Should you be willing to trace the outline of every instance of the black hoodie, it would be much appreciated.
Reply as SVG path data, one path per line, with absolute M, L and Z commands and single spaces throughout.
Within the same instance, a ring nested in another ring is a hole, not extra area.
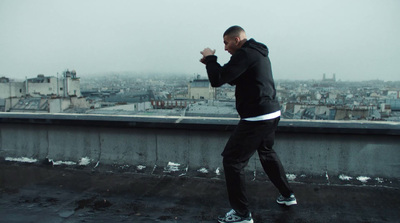
M 242 47 L 233 54 L 228 63 L 222 66 L 217 62 L 217 57 L 213 55 L 211 56 L 207 56 L 205 60 L 208 76 L 212 87 L 219 87 L 226 83 L 233 85 L 236 85 L 235 93 L 236 101 L 236 108 L 241 118 L 245 118 L 254 117 L 271 113 L 280 110 L 279 104 L 275 97 L 276 97 L 276 92 L 270 62 L 268 55 L 268 49 L 264 44 L 257 42 L 252 38 L 244 43 Z

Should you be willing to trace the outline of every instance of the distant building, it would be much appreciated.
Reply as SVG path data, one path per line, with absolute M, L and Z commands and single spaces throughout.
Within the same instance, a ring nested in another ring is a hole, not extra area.
M 370 119 L 373 114 L 377 117 L 379 114 L 379 110 L 372 106 L 359 106 L 356 108 L 331 106 L 323 105 L 318 105 L 298 103 L 288 103 L 284 104 L 284 108 L 282 110 L 282 117 L 286 119 L 297 119 L 320 120 L 365 120 Z
M 388 106 L 390 107 L 392 111 L 400 111 L 400 99 L 387 99 L 386 101 L 386 105 L 390 105 Z
M 68 70 L 63 72 L 63 76 L 60 79 L 52 76 L 50 77 L 46 77 L 40 73 L 36 78 L 32 78 L 27 80 L 26 89 L 27 94 L 32 96 L 53 95 L 63 97 L 75 96 L 79 97 L 81 96 L 80 87 L 80 79 L 76 75 L 76 71 L 73 70 L 71 71 Z
M 336 108 L 336 111 L 335 120 L 365 120 L 369 117 L 372 110 L 368 108 L 358 108 L 354 109 L 346 108 Z
M 235 102 L 232 101 L 228 102 L 209 100 L 205 102 L 204 101 L 198 102 L 188 105 L 185 112 L 185 116 L 192 117 L 219 117 L 234 118 L 238 118 L 239 116 L 235 108 Z
M 23 97 L 21 98 L 17 98 L 12 100 L 8 99 L 5 99 L 6 103 L 5 104 L 5 111 L 14 112 L 40 113 L 57 113 L 64 112 L 67 110 L 75 110 L 80 109 L 85 110 L 89 108 L 89 105 L 85 98 L 81 98 L 73 97 L 65 98 L 35 97 L 29 97 L 25 98 Z
M 188 98 L 191 99 L 215 99 L 215 88 L 213 88 L 208 80 L 209 79 L 200 79 L 200 75 L 196 77 L 198 78 L 192 81 L 188 84 Z
M 66 70 L 61 78 L 50 76 L 45 76 L 41 74 L 34 78 L 26 79 L 25 81 L 17 82 L 12 82 L 9 78 L 3 77 L 0 78 L 0 99 L 4 99 L 0 107 L 0 111 L 29 112 L 47 112 L 54 113 L 61 112 L 67 109 L 82 108 L 89 108 L 85 98 L 81 98 L 80 85 L 80 78 L 76 77 L 76 73 L 73 69 L 72 71 Z
M 48 99 L 42 98 L 22 98 L 8 110 L 11 112 L 20 112 L 39 113 L 46 113 L 49 111 L 48 104 Z
M 1 77 L 0 80 L 0 98 L 4 99 L 7 98 L 12 98 L 24 96 L 26 92 L 25 90 L 25 86 L 24 82 L 14 82 L 9 80 L 9 78 Z
M 189 101 L 183 100 L 152 100 L 151 103 L 153 109 L 167 109 L 182 108 L 186 108 L 188 104 L 194 103 Z
M 10 83 L 9 78 L 4 77 L 0 77 L 0 83 L 9 83 L 9 81 Z
M 336 82 L 336 74 L 334 73 L 332 78 L 327 78 L 325 73 L 324 72 L 322 82 L 323 82 L 327 83 L 325 82 L 332 83 Z
M 76 72 L 67 70 L 68 71 L 63 72 L 63 76 L 59 78 L 51 76 L 45 76 L 42 74 L 37 75 L 37 77 L 28 79 L 22 82 L 11 82 L 8 78 L 2 77 L 0 79 L 0 98 L 17 98 L 25 96 L 37 97 L 48 96 L 70 97 L 71 96 L 81 97 L 80 86 L 80 78 L 76 77 Z
M 389 90 L 387 93 L 388 98 L 393 99 L 399 99 L 400 97 L 400 90 Z

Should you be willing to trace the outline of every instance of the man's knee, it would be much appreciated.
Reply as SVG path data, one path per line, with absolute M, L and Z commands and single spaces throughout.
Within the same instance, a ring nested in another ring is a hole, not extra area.
M 224 157 L 223 160 L 223 165 L 225 170 L 229 169 L 230 170 L 238 171 L 242 170 L 246 166 L 248 162 L 246 161 L 242 161 L 235 159 L 230 158 L 228 157 Z

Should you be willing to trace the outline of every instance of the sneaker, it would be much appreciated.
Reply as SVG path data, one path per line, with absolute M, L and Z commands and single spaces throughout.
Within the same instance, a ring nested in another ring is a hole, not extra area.
M 224 217 L 218 217 L 218 222 L 221 223 L 253 223 L 253 219 L 252 218 L 251 213 L 246 217 L 239 216 L 236 212 L 236 211 L 232 209 L 232 210 L 227 213 L 226 214 Z
M 278 204 L 283 204 L 287 206 L 296 205 L 297 203 L 297 201 L 293 193 L 292 195 L 291 193 L 290 197 L 285 197 L 282 195 L 279 196 L 276 201 L 277 201 Z

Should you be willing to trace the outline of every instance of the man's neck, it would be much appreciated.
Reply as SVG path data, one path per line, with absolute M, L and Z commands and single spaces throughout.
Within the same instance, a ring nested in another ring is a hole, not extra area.
M 245 38 L 241 40 L 239 44 L 240 49 L 247 41 L 247 39 Z

